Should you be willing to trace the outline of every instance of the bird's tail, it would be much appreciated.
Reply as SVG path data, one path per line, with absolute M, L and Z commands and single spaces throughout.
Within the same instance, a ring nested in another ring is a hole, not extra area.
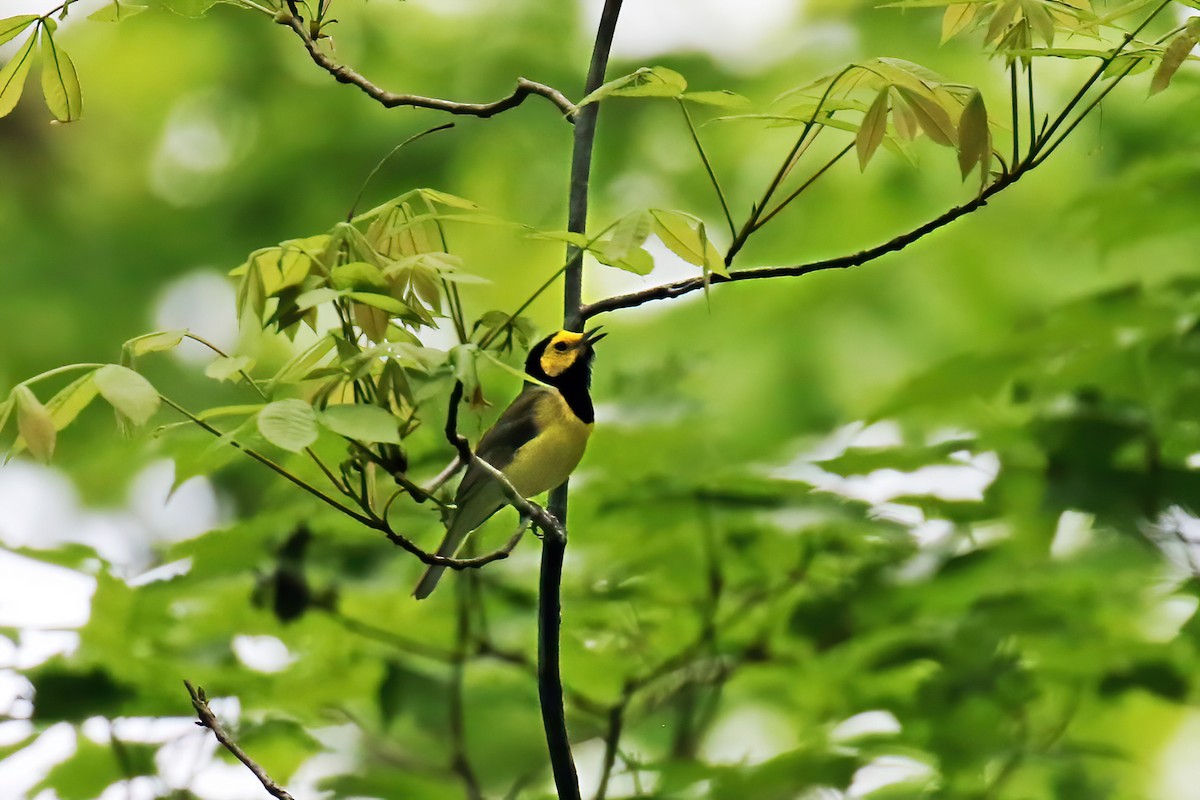
M 438 556 L 453 557 L 470 531 L 471 530 L 460 524 L 458 515 L 452 523 L 437 551 Z M 429 565 L 422 575 L 413 592 L 413 596 L 419 600 L 424 599 L 430 595 L 436 587 L 447 567 L 439 565 Z

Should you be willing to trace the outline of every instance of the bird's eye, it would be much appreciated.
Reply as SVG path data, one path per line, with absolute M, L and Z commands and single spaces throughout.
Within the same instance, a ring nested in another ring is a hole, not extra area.
M 563 352 L 567 350 L 567 344 L 564 342 L 559 342 L 554 345 L 554 349 L 560 352 Z

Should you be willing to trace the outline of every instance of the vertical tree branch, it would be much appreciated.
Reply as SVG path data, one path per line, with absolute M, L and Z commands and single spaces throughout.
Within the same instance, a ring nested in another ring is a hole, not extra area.
M 561 584 L 566 538 L 548 531 L 544 537 L 539 583 L 538 680 L 539 698 L 554 779 L 560 800 L 580 800 L 580 789 L 566 725 L 560 664 Z M 601 103 L 592 103 L 578 111 L 574 133 L 568 205 L 568 231 L 586 233 L 589 183 L 597 119 Z M 585 97 L 603 83 L 622 0 L 605 0 L 598 27 L 584 90 Z M 564 286 L 564 327 L 577 330 L 582 322 L 582 259 L 577 247 L 568 246 Z M 565 483 L 551 494 L 550 513 L 559 520 L 560 531 L 566 531 L 568 487 Z

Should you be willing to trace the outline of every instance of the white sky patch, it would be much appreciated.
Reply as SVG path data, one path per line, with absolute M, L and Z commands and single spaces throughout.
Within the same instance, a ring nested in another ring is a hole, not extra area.
M 1060 559 L 1068 558 L 1080 552 L 1090 544 L 1093 538 L 1092 526 L 1094 521 L 1093 515 L 1074 511 L 1066 511 L 1060 516 L 1052 542 L 1050 552 L 1052 557 Z
M 640 0 L 624 7 L 613 45 L 613 58 L 640 61 L 671 53 L 707 53 L 721 60 L 728 66 L 746 69 L 762 68 L 788 55 L 796 46 L 795 37 L 803 3 L 796 0 L 757 0 L 751 3 L 732 3 L 727 0 Z M 584 29 L 590 33 L 596 29 L 604 0 L 585 0 Z
M 58 723 L 45 730 L 35 742 L 5 759 L 0 761 L 0 785 L 6 792 L 5 797 L 21 798 L 46 775 L 53 766 L 71 756 L 76 751 L 76 732 L 69 723 Z
M 871 710 L 854 715 L 839 723 L 830 733 L 830 738 L 835 741 L 842 742 L 848 742 L 866 736 L 891 735 L 900 733 L 902 729 L 900 722 L 891 712 L 884 710 Z
M 96 579 L 75 571 L 12 553 L 0 550 L 0 626 L 32 628 L 75 628 L 85 624 L 90 614 L 90 601 L 96 587 Z
M 1193 710 L 1187 714 L 1168 743 L 1159 755 L 1157 785 L 1148 792 L 1149 796 L 1179 800 L 1200 800 L 1200 759 L 1195 757 L 1200 750 L 1200 712 Z
M 853 799 L 867 797 L 873 792 L 895 784 L 910 783 L 925 784 L 935 779 L 936 771 L 927 764 L 904 756 L 888 755 L 877 758 L 856 772 L 846 797 Z
M 159 541 L 180 541 L 194 537 L 213 529 L 221 524 L 223 515 L 213 485 L 206 477 L 196 476 L 185 482 L 171 495 L 170 490 L 174 480 L 174 463 L 165 459 L 149 464 L 135 479 L 129 491 L 129 506 Z
M 153 316 L 155 328 L 159 330 L 186 329 L 206 339 L 226 352 L 234 350 L 239 338 L 235 290 L 228 277 L 214 269 L 199 269 L 178 277 L 163 289 L 156 302 Z M 209 363 L 214 357 L 213 351 L 194 341 L 185 340 L 171 352 L 181 360 L 190 363 Z
M 296 659 L 281 640 L 275 637 L 263 635 L 258 636 L 240 635 L 233 638 L 232 648 L 239 661 L 248 668 L 259 672 L 274 673 L 284 669 Z
M 654 259 L 654 270 L 648 275 L 644 276 L 596 263 L 589 258 L 590 267 L 585 273 L 585 296 L 595 298 L 626 294 L 659 285 L 701 276 L 701 268 L 688 263 L 671 251 L 654 235 L 646 240 L 644 247 Z M 681 302 L 703 302 L 703 292 L 694 292 L 667 302 L 654 302 L 626 311 L 627 319 L 636 321 L 637 318 L 660 313 L 671 308 L 677 308 Z
M 786 716 L 776 710 L 760 707 L 746 706 L 737 709 L 718 720 L 707 734 L 701 746 L 701 758 L 713 764 L 735 764 L 756 765 L 795 748 L 798 744 L 795 733 Z

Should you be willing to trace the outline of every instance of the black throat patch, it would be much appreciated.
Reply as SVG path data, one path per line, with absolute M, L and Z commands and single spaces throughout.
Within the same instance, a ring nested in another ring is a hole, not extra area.
M 526 373 L 534 378 L 558 389 L 573 414 L 583 422 L 589 424 L 594 423 L 594 409 L 590 394 L 592 353 L 582 354 L 574 363 L 558 376 L 552 378 L 541 369 L 541 356 L 543 348 L 536 348 L 529 355 L 526 365 Z

